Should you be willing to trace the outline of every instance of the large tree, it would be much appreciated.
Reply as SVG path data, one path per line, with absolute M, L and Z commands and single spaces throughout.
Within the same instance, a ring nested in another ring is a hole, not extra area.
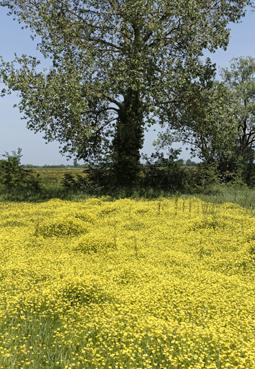
M 254 149 L 255 145 L 255 58 L 251 57 L 240 57 L 232 60 L 230 67 L 222 70 L 222 80 L 226 87 L 231 91 L 233 96 L 235 117 L 238 125 L 238 134 L 237 149 L 241 156 L 247 155 L 247 150 Z
M 251 180 L 253 169 L 255 142 L 255 58 L 251 57 L 240 57 L 232 60 L 230 67 L 222 70 L 222 78 L 223 82 L 232 95 L 233 108 L 234 116 L 236 122 L 237 136 L 235 150 L 235 155 L 243 165 L 245 180 L 249 183 Z
M 232 60 L 230 67 L 222 70 L 220 80 L 211 81 L 205 85 L 197 82 L 192 84 L 188 94 L 191 98 L 189 99 L 187 95 L 188 89 L 184 90 L 184 97 L 178 96 L 186 102 L 181 111 L 179 122 L 174 130 L 169 127 L 159 136 L 159 144 L 164 147 L 169 146 L 173 140 L 179 140 L 190 145 L 194 154 L 199 156 L 205 163 L 210 164 L 214 163 L 217 167 L 220 173 L 224 176 L 228 173 L 243 172 L 245 180 L 249 183 L 254 160 L 255 138 L 255 59 L 251 57 L 240 57 Z
M 235 100 L 233 95 L 227 86 L 223 83 L 216 80 L 204 86 L 200 84 L 193 84 L 187 96 L 187 89 L 184 93 L 185 106 L 182 108 L 178 124 L 174 127 L 166 126 L 159 136 L 158 141 L 158 145 L 164 148 L 170 145 L 174 141 L 182 142 L 189 145 L 192 154 L 200 159 L 207 164 L 216 164 L 220 171 L 233 170 L 229 167 L 234 165 L 236 157 L 238 127 L 235 112 Z
M 98 160 L 109 154 L 114 165 L 115 173 L 119 184 L 130 184 L 135 180 L 139 167 L 140 151 L 143 145 L 143 137 L 146 126 L 162 120 L 172 125 L 179 115 L 188 93 L 183 94 L 184 90 L 188 91 L 193 82 L 210 80 L 213 68 L 209 61 L 203 65 L 200 59 L 205 49 L 212 51 L 219 47 L 227 47 L 229 35 L 228 23 L 238 21 L 244 14 L 246 6 L 250 4 L 251 0 L 163 0 L 157 1 L 143 0 L 0 0 L 0 5 L 8 8 L 10 14 L 31 29 L 38 43 L 38 48 L 44 57 L 50 61 L 50 67 L 46 70 L 41 70 L 39 61 L 29 56 L 18 57 L 11 63 L 2 62 L 1 73 L 8 90 L 2 92 L 18 91 L 21 97 L 19 107 L 27 121 L 30 129 L 43 132 L 46 140 L 58 140 L 62 145 L 63 151 L 76 154 L 78 158 Z

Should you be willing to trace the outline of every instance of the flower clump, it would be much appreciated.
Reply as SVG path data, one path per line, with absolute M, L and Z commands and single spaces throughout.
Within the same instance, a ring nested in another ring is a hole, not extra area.
M 255 235 L 255 217 L 251 212 L 233 204 L 210 204 L 194 198 L 182 197 L 147 201 L 125 199 L 114 201 L 106 198 L 72 202 L 53 200 L 41 204 L 0 202 L 0 369 L 109 369 L 255 369 L 255 363 Z
M 58 217 L 60 218 L 52 219 L 48 219 L 42 222 L 37 224 L 35 228 L 35 235 L 37 236 L 52 237 L 65 237 L 69 236 L 70 237 L 79 235 L 86 232 L 86 229 L 82 223 L 83 222 L 76 219 L 66 219 L 62 217 Z

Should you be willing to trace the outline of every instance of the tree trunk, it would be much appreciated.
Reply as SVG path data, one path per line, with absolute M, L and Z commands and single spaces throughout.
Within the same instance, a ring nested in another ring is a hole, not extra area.
M 143 146 L 144 137 L 143 114 L 142 104 L 139 92 L 129 89 L 124 99 L 122 107 L 120 108 L 115 135 L 113 142 L 113 156 L 114 172 L 117 185 L 126 187 L 134 185 L 137 181 L 140 165 L 140 151 Z

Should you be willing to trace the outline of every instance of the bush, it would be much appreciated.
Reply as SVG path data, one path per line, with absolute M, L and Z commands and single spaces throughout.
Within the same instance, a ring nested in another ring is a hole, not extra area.
M 198 192 L 206 193 L 210 193 L 215 190 L 215 185 L 219 185 L 219 175 L 216 166 L 213 164 L 198 163 L 196 166 L 193 170 L 191 181 L 193 188 L 193 192 L 200 193 Z
M 65 174 L 62 182 L 65 192 L 82 192 L 95 195 L 110 194 L 123 194 L 123 196 L 132 196 L 136 194 L 139 196 L 147 196 L 152 192 L 152 197 L 161 193 L 197 193 L 201 192 L 205 193 L 209 193 L 214 185 L 219 183 L 219 181 L 216 167 L 212 165 L 198 164 L 186 165 L 183 160 L 178 160 L 179 150 L 171 150 L 167 159 L 163 154 L 159 153 L 154 154 L 149 158 L 145 156 L 146 162 L 142 167 L 135 187 L 123 188 L 119 188 L 116 183 L 116 179 L 110 166 L 95 167 L 91 167 L 85 171 L 83 176 L 79 175 Z
M 73 175 L 69 173 L 65 173 L 63 178 L 62 183 L 64 190 L 68 191 L 66 192 L 73 191 L 77 190 L 77 183 L 76 179 Z
M 84 175 L 78 175 L 80 174 L 73 175 L 68 173 L 64 175 L 62 182 L 63 189 L 67 192 L 80 192 L 90 194 L 98 195 L 112 189 L 114 186 L 114 182 L 112 173 L 110 168 L 105 166 L 100 167 L 90 167 L 84 171 Z
M 18 149 L 17 152 L 12 152 L 12 154 L 7 153 L 3 155 L 4 159 L 0 160 L 0 190 L 5 193 L 10 194 L 26 194 L 37 193 L 41 190 L 39 182 L 39 176 L 34 176 L 31 170 L 24 168 L 21 164 L 21 149 Z
M 153 155 L 147 162 L 144 168 L 142 185 L 146 188 L 151 188 L 168 192 L 196 193 L 209 191 L 210 187 L 218 182 L 218 177 L 216 167 L 202 164 L 197 164 L 193 166 L 188 166 L 184 164 L 179 160 L 177 160 L 178 150 L 172 150 L 168 158 L 166 158 L 161 154 L 158 153 Z

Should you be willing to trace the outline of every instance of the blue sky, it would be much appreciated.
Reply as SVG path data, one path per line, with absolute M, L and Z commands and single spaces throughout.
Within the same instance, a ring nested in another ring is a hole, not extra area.
M 26 128 L 26 122 L 22 120 L 19 112 L 17 108 L 13 108 L 13 104 L 17 103 L 17 96 L 13 95 L 0 99 L 0 155 L 5 152 L 15 150 L 21 146 L 23 153 L 23 163 L 27 163 L 39 165 L 48 164 L 66 164 L 67 160 L 60 155 L 57 143 L 46 144 L 40 134 L 35 134 Z M 251 56 L 255 57 L 255 12 L 249 11 L 241 23 L 230 25 L 231 31 L 230 42 L 227 51 L 219 50 L 211 56 L 213 61 L 217 63 L 218 67 L 226 67 L 232 58 L 242 56 Z M 30 34 L 28 30 L 22 30 L 19 24 L 6 15 L 6 12 L 0 7 L 0 55 L 7 60 L 12 60 L 14 53 L 21 54 L 27 54 L 40 56 L 36 49 L 36 45 L 30 38 Z M 153 139 L 156 133 L 150 132 L 146 135 L 146 139 L 144 151 L 148 153 L 151 151 Z M 183 151 L 183 157 L 187 158 L 187 152 Z

